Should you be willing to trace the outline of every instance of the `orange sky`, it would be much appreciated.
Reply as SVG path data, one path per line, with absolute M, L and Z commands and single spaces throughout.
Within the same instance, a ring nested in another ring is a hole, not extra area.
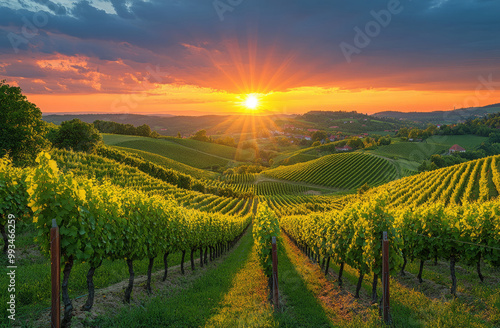
M 318 87 L 305 87 L 279 92 L 272 92 L 266 95 L 258 95 L 260 100 L 258 109 L 259 113 L 271 113 L 292 114 L 301 113 L 311 110 L 355 110 L 361 113 L 371 113 L 388 110 L 411 111 L 449 110 L 456 108 L 486 105 L 500 101 L 500 92 L 492 92 L 487 96 L 486 90 L 481 97 L 476 96 L 475 92 L 461 91 L 378 90 L 365 90 L 355 91 L 332 89 L 326 89 Z M 66 113 L 70 112 L 89 113 L 122 113 L 194 115 L 237 113 L 250 113 L 255 112 L 243 107 L 240 103 L 246 95 L 222 92 L 190 86 L 160 88 L 161 92 L 145 95 L 141 93 L 113 94 L 62 94 L 58 95 L 44 94 L 28 94 L 28 99 L 36 104 L 45 113 Z
M 418 69 L 394 72 L 380 65 L 369 65 L 363 61 L 352 64 L 340 64 L 322 69 L 319 62 L 301 65 L 293 52 L 286 58 L 275 58 L 275 47 L 269 48 L 263 57 L 251 56 L 253 45 L 244 45 L 227 41 L 223 45 L 225 51 L 210 50 L 208 45 L 193 46 L 185 44 L 181 45 L 187 53 L 186 61 L 203 61 L 202 68 L 196 69 L 186 66 L 162 67 L 122 60 L 108 61 L 80 55 L 68 56 L 60 54 L 44 55 L 16 60 L 9 66 L 22 72 L 29 69 L 36 77 L 22 77 L 13 81 L 22 87 L 30 100 L 39 106 L 44 113 L 64 113 L 73 112 L 196 115 L 252 112 L 241 105 L 247 94 L 256 93 L 260 101 L 258 109 L 259 113 L 274 113 L 291 114 L 302 113 L 312 110 L 352 110 L 369 114 L 386 110 L 409 111 L 428 111 L 489 105 L 500 101 L 500 93 L 492 74 L 480 74 L 465 67 L 448 73 L 449 67 Z M 449 78 L 441 82 L 426 81 L 440 74 Z M 486 63 L 483 71 L 488 72 L 492 63 Z M 358 76 L 352 76 L 352 70 L 362 71 Z
M 0 4 L 0 78 L 19 87 L 45 113 L 123 113 L 191 115 L 237 113 L 256 113 L 241 105 L 248 93 L 257 94 L 260 101 L 257 112 L 291 114 L 317 110 L 352 110 L 369 114 L 381 111 L 428 111 L 489 105 L 500 102 L 500 44 L 498 40 L 500 2 L 491 1 L 400 1 L 397 10 L 389 11 L 387 0 L 361 2 L 296 0 L 291 3 L 282 0 L 233 2 L 231 8 L 222 13 L 208 0 L 134 2 L 89 0 L 76 2 L 57 0 L 53 2 L 13 0 Z M 36 14 L 39 19 L 28 31 L 25 21 Z M 356 50 L 346 56 L 345 44 Z

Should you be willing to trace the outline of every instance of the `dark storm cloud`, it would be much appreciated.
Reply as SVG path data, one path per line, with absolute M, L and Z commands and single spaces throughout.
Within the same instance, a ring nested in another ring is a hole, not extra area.
M 197 72 L 206 72 L 207 77 L 214 72 L 213 58 L 228 52 L 226 40 L 236 40 L 241 53 L 241 61 L 248 62 L 250 56 L 255 56 L 255 62 L 262 65 L 271 57 L 275 67 L 282 60 L 291 57 L 287 77 L 290 81 L 304 81 L 305 77 L 292 73 L 303 69 L 311 79 L 306 84 L 320 84 L 327 80 L 373 78 L 383 73 L 397 76 L 396 81 L 405 81 L 405 73 L 414 74 L 416 84 L 427 78 L 433 80 L 432 75 L 416 74 L 422 68 L 463 67 L 462 79 L 474 78 L 478 70 L 499 68 L 500 48 L 500 1 L 476 0 L 400 0 L 400 13 L 391 15 L 390 22 L 374 36 L 366 47 L 358 47 L 359 53 L 353 53 L 349 65 L 340 46 L 342 42 L 355 46 L 356 27 L 364 31 L 367 23 L 374 21 L 373 13 L 387 9 L 392 0 L 355 1 L 297 0 L 265 0 L 220 1 L 231 9 L 222 13 L 223 22 L 210 0 L 160 0 L 144 1 L 111 0 L 110 5 L 117 13 L 108 13 L 95 7 L 90 1 L 79 1 L 70 8 L 59 9 L 56 16 L 53 9 L 58 5 L 42 0 L 34 0 L 49 7 L 48 22 L 30 42 L 30 51 L 71 55 L 84 55 L 106 60 L 122 59 L 164 65 L 187 80 Z M 0 53 L 12 52 L 12 48 L 5 40 L 6 30 L 21 32 L 24 18 L 30 20 L 34 13 L 26 9 L 12 9 L 4 7 L 0 9 L 0 38 Z M 253 42 L 257 45 L 254 51 L 248 46 Z M 296 87 L 295 82 L 283 87 Z M 442 81 L 441 77 L 435 77 L 434 81 Z

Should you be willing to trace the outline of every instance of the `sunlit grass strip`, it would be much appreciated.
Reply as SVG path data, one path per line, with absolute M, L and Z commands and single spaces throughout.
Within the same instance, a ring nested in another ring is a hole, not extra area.
M 227 257 L 213 269 L 208 270 L 204 275 L 192 282 L 186 282 L 186 288 L 181 292 L 171 295 L 168 290 L 151 299 L 140 307 L 129 307 L 121 309 L 118 315 L 114 317 L 103 316 L 94 322 L 92 326 L 105 327 L 200 327 L 204 326 L 213 314 L 219 312 L 219 306 L 224 298 L 231 288 L 234 277 L 245 265 L 250 255 L 253 239 L 248 231 L 241 239 L 237 247 L 229 253 Z
M 271 305 L 267 300 L 269 294 L 269 290 L 267 284 L 267 279 L 260 266 L 255 247 L 254 246 L 248 260 L 244 266 L 234 277 L 232 281 L 232 287 L 224 297 L 220 304 L 221 307 L 217 314 L 210 318 L 205 327 L 276 327 L 277 323 L 275 322 L 272 314 L 273 310 Z
M 333 327 L 332 323 L 314 295 L 307 287 L 307 283 L 302 278 L 296 267 L 288 256 L 282 244 L 278 248 L 278 271 L 280 299 L 280 310 L 274 315 L 280 327 Z
M 286 254 L 302 279 L 306 287 L 313 295 L 321 306 L 328 318 L 335 327 L 376 327 L 383 326 L 376 312 L 371 309 L 363 309 L 354 298 L 353 295 L 342 290 L 326 278 L 318 265 L 311 262 L 307 256 L 302 253 L 290 240 L 286 235 L 283 235 L 283 243 Z
M 492 322 L 490 323 L 485 322 L 481 313 L 473 313 L 478 310 L 466 303 L 466 299 L 452 299 L 451 295 L 447 298 L 443 297 L 438 299 L 428 297 L 418 290 L 419 286 L 416 282 L 414 287 L 406 286 L 401 283 L 399 278 L 391 277 L 390 283 L 391 309 L 392 322 L 394 327 L 447 327 L 452 328 L 459 327 L 496 327 L 493 321 L 498 318 L 494 314 L 499 312 L 489 309 L 492 313 L 489 318 Z M 343 276 L 344 278 L 344 288 L 353 294 L 357 278 L 358 272 L 345 264 Z M 364 299 L 368 300 L 371 289 L 371 284 L 366 278 L 362 286 L 361 301 Z M 336 264 L 331 264 L 330 272 L 333 271 L 335 278 L 339 268 Z M 378 295 L 381 296 L 381 288 L 378 288 Z M 361 326 L 364 327 L 370 327 L 369 323 Z M 347 326 L 355 327 L 352 322 Z M 425 277 L 429 277 L 426 270 Z M 372 317 L 377 313 L 372 312 Z M 494 300 L 494 295 L 490 295 Z

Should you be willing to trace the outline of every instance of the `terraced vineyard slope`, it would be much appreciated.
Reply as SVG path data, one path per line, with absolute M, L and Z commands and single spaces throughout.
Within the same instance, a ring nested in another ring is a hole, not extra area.
M 63 172 L 71 172 L 76 176 L 95 180 L 99 182 L 107 181 L 116 186 L 128 189 L 132 189 L 146 193 L 149 195 L 156 195 L 166 198 L 173 197 L 182 207 L 197 209 L 201 211 L 214 213 L 216 212 L 234 215 L 246 215 L 250 213 L 255 203 L 253 198 L 227 198 L 208 193 L 203 193 L 192 190 L 183 189 L 151 176 L 134 167 L 119 163 L 113 160 L 99 156 L 84 153 L 61 150 L 52 150 L 51 155 Z
M 313 188 L 285 181 L 269 181 L 269 178 L 260 176 L 257 174 L 231 174 L 224 177 L 220 186 L 226 186 L 232 188 L 235 192 L 242 193 L 251 193 L 258 196 L 267 195 L 293 195 L 316 194 L 321 194 L 322 188 Z
M 263 172 L 268 176 L 279 179 L 304 182 L 336 188 L 348 190 L 354 189 L 366 183 L 372 186 L 379 185 L 398 178 L 399 176 L 394 165 L 387 160 L 382 158 L 366 154 L 358 153 L 347 153 L 345 154 L 335 154 L 322 157 L 318 159 L 285 167 L 281 167 Z
M 498 196 L 500 191 L 500 174 L 499 170 L 500 156 L 496 155 L 476 160 L 419 174 L 388 183 L 388 184 L 375 189 L 369 193 L 375 193 L 384 189 L 388 191 L 391 196 L 390 201 L 392 205 L 421 205 L 425 203 L 443 202 L 447 205 L 454 204 L 461 204 L 473 201 L 486 201 Z

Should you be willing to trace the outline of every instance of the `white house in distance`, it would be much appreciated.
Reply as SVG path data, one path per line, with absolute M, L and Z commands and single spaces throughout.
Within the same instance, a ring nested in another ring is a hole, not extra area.
M 456 152 L 466 152 L 466 149 L 465 149 L 457 144 L 453 145 L 449 150 L 449 152 L 450 154 Z
M 338 151 L 350 151 L 353 149 L 350 146 L 346 145 L 342 147 L 337 147 L 335 148 L 337 152 Z

